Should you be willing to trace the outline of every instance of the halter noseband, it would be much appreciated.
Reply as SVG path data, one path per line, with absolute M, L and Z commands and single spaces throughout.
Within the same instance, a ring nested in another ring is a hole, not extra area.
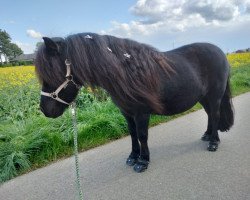
M 73 76 L 72 76 L 70 67 L 71 63 L 67 58 L 65 61 L 65 63 L 67 68 L 66 77 L 65 75 L 66 80 L 53 92 L 49 93 L 47 92 L 41 91 L 41 95 L 49 97 L 64 104 L 69 105 L 73 102 L 69 103 L 67 103 L 67 102 L 58 97 L 58 95 L 63 88 L 65 89 L 68 85 L 69 82 L 71 82 L 75 85 L 77 89 L 80 89 L 81 87 L 80 85 L 76 84 L 74 80 L 73 81 Z

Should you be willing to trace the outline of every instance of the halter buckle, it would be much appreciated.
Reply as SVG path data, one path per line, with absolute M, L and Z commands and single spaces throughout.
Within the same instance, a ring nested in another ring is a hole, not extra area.
M 71 75 L 67 76 L 66 75 L 66 79 L 69 81 L 72 81 L 73 80 L 73 76 Z
M 71 65 L 71 62 L 67 59 L 66 58 L 65 63 L 67 66 Z
M 57 99 L 58 95 L 54 92 L 52 94 L 51 92 L 51 96 L 53 99 Z

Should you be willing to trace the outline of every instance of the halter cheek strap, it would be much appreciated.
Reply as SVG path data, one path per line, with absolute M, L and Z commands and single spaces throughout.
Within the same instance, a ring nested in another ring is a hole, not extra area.
M 62 103 L 68 105 L 72 104 L 65 101 L 58 97 L 58 95 L 62 89 L 67 87 L 68 83 L 71 82 L 75 85 L 77 89 L 80 89 L 81 86 L 75 83 L 73 79 L 73 75 L 72 77 L 70 66 L 71 64 L 66 58 L 65 63 L 67 68 L 66 77 L 65 75 L 66 80 L 53 92 L 49 93 L 47 92 L 41 91 L 41 95 L 49 97 Z
M 67 87 L 69 80 L 67 80 L 57 88 L 57 90 L 51 93 L 46 93 L 48 92 L 41 91 L 41 95 L 45 96 L 50 97 L 60 102 L 65 104 L 70 105 L 70 104 L 64 101 L 60 98 L 58 96 L 59 93 L 62 89 Z

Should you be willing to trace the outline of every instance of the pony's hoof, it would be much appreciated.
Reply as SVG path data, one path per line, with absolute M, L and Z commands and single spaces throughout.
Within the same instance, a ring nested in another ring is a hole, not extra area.
M 134 158 L 128 157 L 126 161 L 126 164 L 129 166 L 134 166 L 136 163 L 138 159 L 136 158 Z
M 135 172 L 140 173 L 144 171 L 148 168 L 149 161 L 140 159 L 138 159 L 138 160 L 134 166 L 134 168 L 133 168 Z
M 210 135 L 206 133 L 204 133 L 204 134 L 201 138 L 202 141 L 210 141 Z
M 210 151 L 215 152 L 218 148 L 220 142 L 218 141 L 210 141 L 208 145 L 207 150 Z

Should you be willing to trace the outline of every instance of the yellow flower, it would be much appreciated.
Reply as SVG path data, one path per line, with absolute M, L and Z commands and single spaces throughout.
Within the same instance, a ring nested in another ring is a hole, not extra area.
M 35 70 L 34 66 L 15 66 L 17 67 L 12 67 L 0 68 L 0 89 L 6 88 L 7 87 L 20 86 L 26 84 L 32 80 L 36 78 L 35 75 Z
M 245 52 L 247 53 L 235 53 L 229 54 L 228 53 L 227 58 L 231 66 L 234 67 L 244 66 L 245 65 L 250 64 L 250 52 Z
M 0 68 L 0 90 L 7 87 L 11 87 L 24 85 L 28 83 L 32 80 L 36 79 L 34 66 L 15 66 L 17 67 L 12 67 Z M 231 66 L 234 67 L 244 66 L 245 65 L 250 64 L 250 52 L 245 52 L 247 53 L 235 53 L 229 54 L 228 53 L 227 58 Z M 87 89 L 88 92 L 92 93 L 94 92 L 89 86 Z

